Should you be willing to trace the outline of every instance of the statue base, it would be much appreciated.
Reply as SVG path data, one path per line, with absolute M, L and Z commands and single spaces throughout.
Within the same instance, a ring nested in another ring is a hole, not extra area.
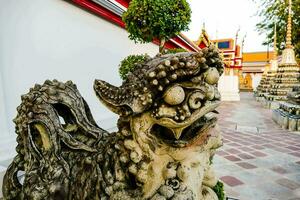
M 218 88 L 221 95 L 221 101 L 240 101 L 239 86 L 239 84 L 238 77 L 233 75 L 224 75 L 222 76 L 221 76 L 218 84 Z

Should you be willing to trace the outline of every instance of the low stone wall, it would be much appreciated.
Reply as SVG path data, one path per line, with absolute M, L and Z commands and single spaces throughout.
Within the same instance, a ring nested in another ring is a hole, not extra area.
M 277 110 L 273 110 L 272 115 L 272 119 L 283 128 L 292 131 L 300 131 L 300 116 L 292 115 L 280 109 L 275 109 Z

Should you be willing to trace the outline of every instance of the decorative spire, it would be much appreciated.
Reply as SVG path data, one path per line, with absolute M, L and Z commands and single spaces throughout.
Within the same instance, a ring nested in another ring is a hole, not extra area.
M 277 56 L 278 52 L 277 47 L 277 26 L 275 22 L 274 31 L 274 42 L 273 46 L 274 46 L 273 58 L 271 59 L 276 60 L 277 60 Z
M 205 31 L 205 22 L 203 22 L 202 31 Z
M 295 53 L 293 49 L 292 42 L 292 9 L 292 0 L 289 0 L 289 8 L 287 28 L 286 39 L 286 46 L 282 53 L 282 59 L 280 65 L 281 66 L 297 66 L 297 63 L 295 57 Z
M 293 48 L 292 43 L 292 0 L 289 0 L 288 18 L 287 28 L 286 43 L 286 48 Z
M 236 39 L 235 37 L 236 44 L 237 46 L 237 42 L 240 30 L 240 26 L 239 26 L 237 31 L 236 34 Z

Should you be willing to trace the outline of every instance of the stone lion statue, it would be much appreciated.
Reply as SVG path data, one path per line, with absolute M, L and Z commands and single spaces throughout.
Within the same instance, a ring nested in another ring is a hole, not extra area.
M 218 51 L 213 45 L 198 52 L 190 52 L 161 55 L 148 59 L 128 74 L 127 78 L 119 88 L 101 80 L 95 80 L 94 89 L 97 96 L 104 105 L 113 112 L 119 115 L 117 132 L 110 133 L 98 127 L 93 118 L 86 102 L 71 81 L 63 83 L 56 80 L 48 81 L 41 85 L 36 84 L 27 94 L 22 96 L 22 103 L 17 109 L 18 113 L 15 119 L 17 139 L 17 155 L 9 167 L 5 176 L 3 186 L 4 199 L 31 199 L 35 200 L 54 199 L 81 200 L 85 199 L 102 200 L 110 199 L 115 200 L 138 199 L 164 200 L 168 199 L 177 200 L 217 200 L 218 196 L 213 189 L 218 181 L 214 174 L 211 163 L 215 150 L 223 144 L 217 124 L 217 108 L 220 101 L 220 95 L 216 87 L 219 77 L 223 72 L 223 64 Z M 20 182 L 18 174 L 21 170 L 25 173 L 24 180 Z

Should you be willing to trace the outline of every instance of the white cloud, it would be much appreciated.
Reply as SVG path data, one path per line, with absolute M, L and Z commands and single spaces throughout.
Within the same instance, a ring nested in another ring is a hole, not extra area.
M 246 33 L 247 35 L 244 47 L 244 52 L 259 51 L 266 51 L 267 47 L 262 45 L 263 40 L 265 39 L 265 35 L 259 35 L 258 31 L 255 30 L 255 25 L 259 20 L 259 18 L 255 16 L 257 9 L 257 5 L 251 0 L 188 0 L 191 6 L 192 10 L 192 21 L 190 25 L 190 30 L 184 33 L 192 40 L 197 40 L 201 32 L 202 27 L 204 22 L 207 31 L 211 39 L 215 39 L 217 34 L 217 39 L 224 38 L 235 38 L 236 32 L 240 26 L 239 40 L 239 44 Z

